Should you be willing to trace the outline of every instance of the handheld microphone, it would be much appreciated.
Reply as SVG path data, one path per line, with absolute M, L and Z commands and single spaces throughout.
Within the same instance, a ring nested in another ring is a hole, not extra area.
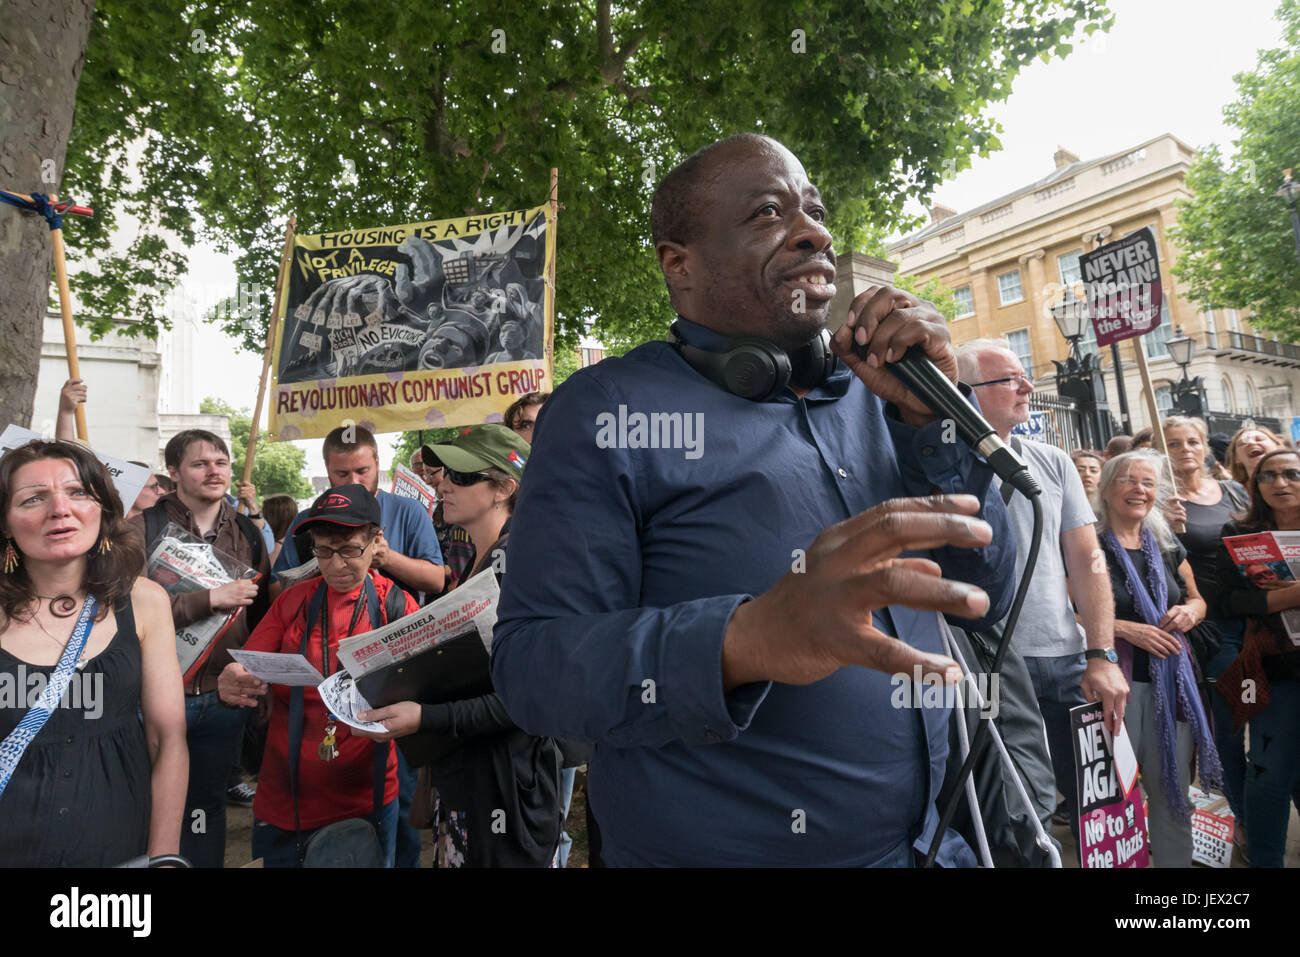
M 1010 484 L 1028 498 L 1041 495 L 1041 488 L 1018 455 L 1001 440 L 1000 436 L 948 378 L 929 360 L 921 346 L 915 345 L 906 350 L 903 356 L 885 366 L 939 417 L 953 421 L 961 438 L 984 458 L 999 477 Z M 855 344 L 855 350 L 865 357 L 866 349 Z

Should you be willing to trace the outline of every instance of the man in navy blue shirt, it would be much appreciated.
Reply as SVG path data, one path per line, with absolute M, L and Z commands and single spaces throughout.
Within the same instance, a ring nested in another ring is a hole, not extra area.
M 943 656 L 937 611 L 983 626 L 1006 615 L 1014 586 L 1014 540 L 989 470 L 882 366 L 916 343 L 954 380 L 957 366 L 944 321 L 932 307 L 891 288 L 874 288 L 856 298 L 832 343 L 840 365 L 811 383 L 797 376 L 759 402 L 740 397 L 710 379 L 697 357 L 725 352 L 737 337 L 757 337 L 798 358 L 827 322 L 836 263 L 820 198 L 795 156 L 774 140 L 746 133 L 704 148 L 670 173 L 654 194 L 652 235 L 676 313 L 678 344 L 654 342 L 574 374 L 542 409 L 513 524 L 492 659 L 494 685 L 512 718 L 529 732 L 595 741 L 588 794 L 608 865 L 776 865 L 911 866 L 936 832 L 935 802 L 947 757 L 947 708 L 894 708 L 890 675 L 921 673 L 955 679 L 955 664 Z M 945 835 L 939 864 L 974 864 L 970 849 L 952 833 Z

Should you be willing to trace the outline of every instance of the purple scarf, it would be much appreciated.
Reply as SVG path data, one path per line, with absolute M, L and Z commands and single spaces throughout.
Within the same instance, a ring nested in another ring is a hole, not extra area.
M 1185 636 L 1178 632 L 1170 632 L 1183 646 L 1180 654 L 1163 658 L 1149 654 L 1149 667 L 1162 768 L 1161 789 L 1177 820 L 1185 827 L 1190 826 L 1191 811 L 1180 788 L 1176 744 L 1176 720 L 1189 722 L 1199 753 L 1199 766 L 1203 782 L 1218 787 L 1222 776 L 1221 766 L 1201 701 L 1191 662 L 1191 652 Z M 1157 626 L 1168 610 L 1168 596 L 1164 562 L 1153 532 L 1142 526 L 1141 533 L 1142 549 L 1146 558 L 1149 589 L 1140 580 L 1130 557 L 1109 527 L 1099 536 L 1122 569 L 1136 608 L 1146 625 Z

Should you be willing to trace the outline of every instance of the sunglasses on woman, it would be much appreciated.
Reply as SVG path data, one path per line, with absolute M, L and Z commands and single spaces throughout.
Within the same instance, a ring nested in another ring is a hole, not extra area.
M 460 472 L 449 468 L 445 468 L 446 477 L 455 485 L 463 487 L 473 485 L 491 478 L 490 475 L 484 472 Z
M 1258 480 L 1259 484 L 1272 484 L 1282 478 L 1291 483 L 1300 483 L 1300 469 L 1292 468 L 1288 468 L 1280 471 L 1267 470 L 1263 470 L 1258 473 Z

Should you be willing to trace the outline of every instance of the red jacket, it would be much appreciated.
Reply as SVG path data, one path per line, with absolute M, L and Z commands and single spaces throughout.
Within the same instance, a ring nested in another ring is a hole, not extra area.
M 301 829 L 307 830 L 350 818 L 370 815 L 374 809 L 373 747 L 388 748 L 385 804 L 398 796 L 396 745 L 353 736 L 349 727 L 341 721 L 335 722 L 338 757 L 326 763 L 317 756 L 329 714 L 315 688 L 305 688 L 302 742 L 298 771 L 298 804 Z M 283 685 L 271 685 L 272 704 L 266 746 L 253 808 L 254 818 L 282 829 L 293 830 L 295 825 L 288 771 L 288 715 L 290 688 Z M 322 579 L 313 577 L 282 591 L 246 643 L 246 650 L 297 654 L 300 648 L 309 604 Z M 346 596 L 328 588 L 330 673 L 339 669 L 336 653 L 339 640 L 345 636 L 362 589 L 360 585 Z M 307 660 L 323 674 L 319 622 L 304 653 Z M 393 582 L 372 569 L 369 573 L 375 585 L 381 609 Z M 369 621 L 363 609 L 354 633 L 369 631 Z M 407 594 L 404 615 L 418 610 L 418 604 Z

